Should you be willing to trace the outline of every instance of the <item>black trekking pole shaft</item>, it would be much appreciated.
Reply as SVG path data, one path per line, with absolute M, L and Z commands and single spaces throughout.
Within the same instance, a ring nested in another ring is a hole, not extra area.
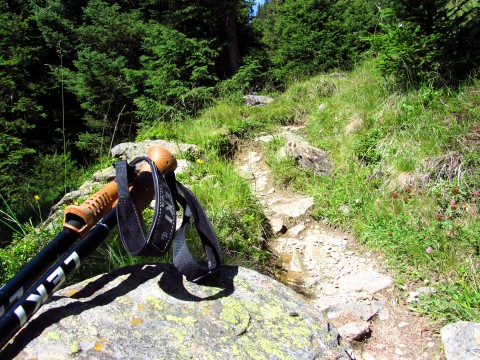
M 80 265 L 83 260 L 94 252 L 97 247 L 104 241 L 111 231 L 117 224 L 116 208 L 115 208 L 89 232 L 87 236 L 78 242 L 48 271 L 6 311 L 0 319 L 0 351 L 8 342 L 20 329 L 38 310 L 61 286 L 65 281 Z
M 4 314 L 6 310 L 20 298 L 41 276 L 46 271 L 63 255 L 80 236 L 78 233 L 71 229 L 66 228 L 59 234 L 46 246 L 10 280 L 0 289 L 0 317 Z
M 86 235 L 95 225 L 99 221 L 112 210 L 117 199 L 117 184 L 113 181 L 89 197 L 82 205 L 71 205 L 66 208 L 64 222 L 64 230 L 58 235 L 48 244 L 10 280 L 0 289 L 0 317 L 6 312 L 9 307 L 23 295 L 30 287 L 36 281 L 79 239 Z
M 91 254 L 104 240 L 117 224 L 117 211 L 112 200 L 118 198 L 116 182 L 111 182 L 81 205 L 67 207 L 64 225 L 65 229 L 71 229 L 78 234 L 77 238 L 87 234 L 83 239 L 78 242 L 49 270 L 43 276 L 37 276 L 37 281 L 14 303 L 10 306 L 0 318 L 0 350 L 16 333 L 60 287 L 68 276 L 79 267 L 81 261 Z M 143 211 L 153 199 L 154 195 L 152 176 L 150 168 L 141 168 L 135 179 L 131 194 L 138 210 Z M 153 160 L 158 169 L 164 174 L 174 171 L 177 165 L 175 157 L 167 150 L 159 146 L 154 146 L 148 149 L 148 157 Z M 112 209 L 105 216 L 103 215 L 108 209 Z M 21 280 L 25 280 L 23 275 Z
M 88 198 L 85 202 L 80 205 L 70 205 L 65 209 L 64 230 L 58 235 L 38 254 L 28 263 L 11 279 L 0 289 L 0 317 L 4 314 L 6 310 L 22 296 L 30 287 L 36 281 L 79 239 L 86 235 L 94 226 L 112 210 L 118 197 L 117 190 L 117 183 L 114 180 Z M 159 154 L 155 154 L 157 161 L 160 156 L 167 158 L 172 157 L 172 154 L 163 152 Z

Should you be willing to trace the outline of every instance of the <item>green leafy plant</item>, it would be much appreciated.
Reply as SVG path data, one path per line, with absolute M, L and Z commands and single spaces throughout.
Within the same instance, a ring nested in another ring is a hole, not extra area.
M 378 163 L 381 159 L 381 154 L 378 150 L 378 143 L 381 137 L 381 132 L 377 129 L 373 129 L 373 130 L 366 132 L 361 133 L 359 137 L 358 141 L 354 146 L 354 150 L 358 158 L 363 161 L 367 164 L 373 164 Z

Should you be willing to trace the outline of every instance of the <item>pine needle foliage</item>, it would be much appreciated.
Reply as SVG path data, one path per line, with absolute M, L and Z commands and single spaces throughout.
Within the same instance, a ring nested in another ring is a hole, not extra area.
M 436 0 L 416 1 L 402 0 L 385 4 L 381 9 L 380 32 L 370 39 L 374 41 L 374 47 L 379 51 L 380 67 L 385 77 L 393 76 L 398 85 L 405 87 L 410 86 L 418 87 L 425 83 L 433 83 L 437 88 L 446 84 L 453 85 L 465 79 L 477 69 L 480 58 L 480 41 L 478 36 L 480 29 L 480 6 L 477 1 L 465 0 L 458 1 Z

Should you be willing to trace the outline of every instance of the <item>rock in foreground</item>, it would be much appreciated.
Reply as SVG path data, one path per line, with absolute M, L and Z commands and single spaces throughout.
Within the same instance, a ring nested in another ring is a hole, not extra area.
M 175 156 L 182 152 L 195 152 L 198 148 L 196 145 L 190 144 L 171 142 L 166 141 L 162 140 L 146 140 L 138 142 L 132 142 L 122 143 L 115 146 L 111 149 L 111 155 L 114 157 L 119 157 L 128 161 L 132 161 L 134 159 L 139 156 L 147 156 L 148 150 L 151 146 L 161 146 L 168 150 Z
M 480 358 L 480 323 L 461 321 L 458 322 L 444 326 L 441 331 L 441 335 L 446 357 L 449 360 L 472 360 Z
M 130 267 L 91 279 L 59 291 L 48 304 L 42 307 L 37 315 L 0 354 L 2 358 L 33 359 L 162 359 L 351 359 L 351 350 L 341 345 L 341 340 L 335 328 L 326 322 L 322 314 L 290 289 L 274 280 L 249 269 L 226 266 L 212 283 L 204 286 L 186 282 L 171 265 L 156 264 Z

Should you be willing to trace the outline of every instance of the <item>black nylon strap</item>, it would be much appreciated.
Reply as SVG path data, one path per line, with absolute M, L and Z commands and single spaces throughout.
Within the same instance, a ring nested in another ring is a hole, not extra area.
M 173 263 L 180 273 L 186 276 L 189 281 L 199 281 L 219 268 L 222 260 L 221 248 L 212 226 L 200 203 L 191 191 L 177 181 L 173 172 L 164 177 L 149 158 L 137 158 L 128 165 L 125 161 L 115 162 L 116 179 L 118 186 L 119 201 L 117 207 L 117 216 L 120 235 L 124 248 L 130 253 L 142 256 L 158 256 L 163 255 L 174 240 L 173 251 Z M 147 161 L 152 169 L 152 177 L 155 194 L 155 211 L 153 221 L 146 237 L 142 228 L 142 216 L 137 210 L 129 191 L 129 184 L 133 182 L 134 165 L 141 161 Z M 208 260 L 205 264 L 197 261 L 192 255 L 188 248 L 185 231 L 193 218 Z M 177 203 L 182 207 L 184 211 L 182 224 L 174 239 Z
M 210 222 L 201 205 L 191 191 L 178 182 L 176 182 L 177 193 L 176 195 L 177 201 L 181 204 L 184 209 L 184 214 L 182 224 L 180 228 L 177 232 L 173 246 L 173 262 L 176 268 L 190 281 L 196 282 L 217 270 L 221 264 L 222 256 L 220 245 Z M 195 260 L 187 246 L 185 232 L 192 218 L 196 228 L 202 242 L 203 247 L 207 257 L 207 262 L 205 265 Z
M 164 254 L 168 249 L 173 239 L 176 223 L 176 217 L 173 196 L 163 176 L 157 169 L 154 163 L 149 158 L 136 158 L 128 167 L 126 161 L 121 161 L 114 164 L 117 172 L 116 177 L 119 198 L 117 206 L 117 217 L 120 235 L 124 248 L 131 254 L 142 256 L 158 256 Z M 138 211 L 129 191 L 128 184 L 128 168 L 140 161 L 147 161 L 152 169 L 151 174 L 154 186 L 155 196 L 155 215 L 146 236 L 144 235 L 142 216 Z

